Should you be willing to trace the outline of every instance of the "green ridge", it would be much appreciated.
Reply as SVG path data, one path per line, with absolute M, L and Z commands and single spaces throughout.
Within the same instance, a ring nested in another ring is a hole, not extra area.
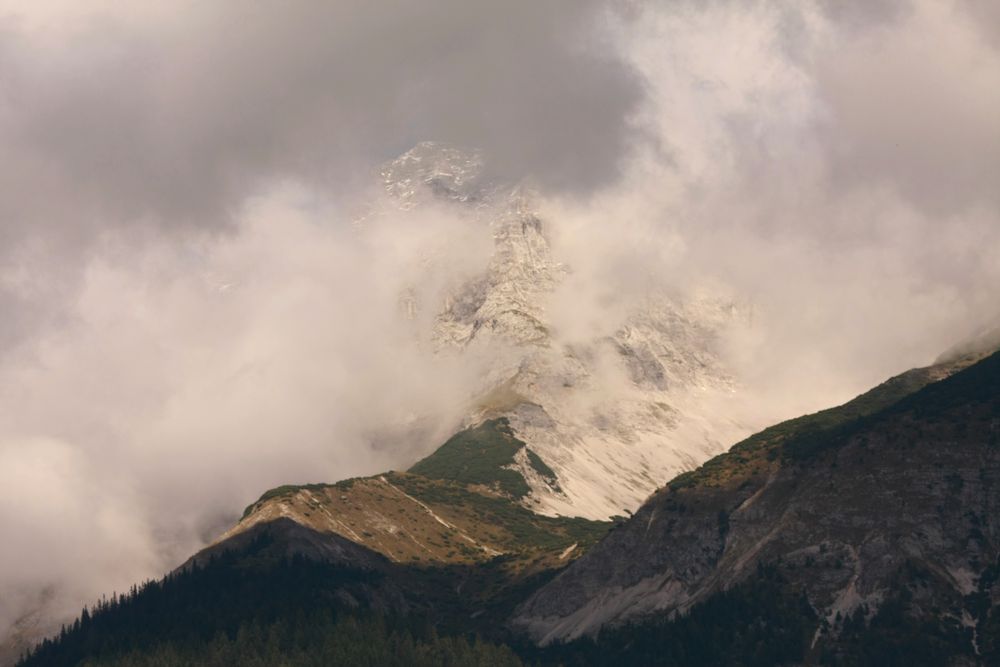
M 500 491 L 514 499 L 521 499 L 530 492 L 530 488 L 521 473 L 508 467 L 515 465 L 514 455 L 527 444 L 516 438 L 506 418 L 497 418 L 460 432 L 453 436 L 432 454 L 416 463 L 408 472 L 433 479 L 446 479 L 468 484 L 480 484 Z M 545 466 L 549 473 L 555 474 Z
M 886 409 L 927 386 L 936 383 L 931 367 L 910 370 L 895 377 L 842 405 L 786 421 L 766 429 L 734 445 L 730 450 L 711 459 L 698 468 L 675 477 L 668 485 L 673 490 L 689 487 L 717 485 L 740 474 L 753 472 L 754 468 L 781 458 L 796 458 L 799 454 L 812 449 L 811 443 L 828 440 L 850 424 Z
M 504 498 L 492 497 L 471 491 L 458 484 L 437 481 L 409 474 L 394 474 L 386 475 L 392 483 L 403 489 L 406 493 L 431 506 L 442 505 L 469 507 L 484 523 L 501 527 L 512 535 L 513 541 L 509 543 L 500 543 L 500 547 L 514 551 L 535 547 L 545 549 L 563 549 L 575 544 L 586 549 L 601 539 L 611 527 L 611 522 L 592 520 L 579 517 L 551 517 L 537 514 Z

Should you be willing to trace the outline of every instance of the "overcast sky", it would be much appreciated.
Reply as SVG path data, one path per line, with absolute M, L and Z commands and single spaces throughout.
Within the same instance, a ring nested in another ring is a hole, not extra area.
M 360 202 L 368 200 L 377 166 L 425 139 L 481 148 L 494 177 L 533 183 L 557 253 L 575 271 L 553 308 L 570 307 L 582 321 L 615 322 L 605 305 L 657 283 L 682 290 L 706 281 L 725 285 L 756 313 L 753 332 L 731 342 L 731 362 L 768 414 L 789 416 L 844 400 L 896 372 L 923 363 L 1000 314 L 1000 4 L 987 0 L 898 0 L 731 2 L 553 0 L 481 3 L 453 0 L 126 3 L 0 0 L 0 535 L 0 624 L 6 624 L 47 585 L 71 606 L 175 565 L 268 487 L 287 482 L 329 480 L 407 465 L 422 445 L 383 439 L 380 429 L 388 421 L 428 414 L 428 443 L 454 425 L 477 368 L 429 357 L 393 319 L 400 288 L 427 280 L 417 260 L 433 247 L 458 270 L 471 270 L 489 255 L 489 234 L 450 209 L 391 216 L 361 234 L 351 222 Z

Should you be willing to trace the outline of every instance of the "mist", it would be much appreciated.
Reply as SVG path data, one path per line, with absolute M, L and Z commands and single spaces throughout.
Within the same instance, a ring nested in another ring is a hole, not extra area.
M 726 357 L 762 424 L 842 402 L 895 373 L 930 362 L 947 347 L 997 323 L 1000 276 L 1000 25 L 990 2 L 520 2 L 478 6 L 442 0 L 431 3 L 216 3 L 170 3 L 169 10 L 54 2 L 0 5 L 0 416 L 0 628 L 43 602 L 52 618 L 64 617 L 100 594 L 167 571 L 229 526 L 247 503 L 277 484 L 327 481 L 407 467 L 457 428 L 498 350 L 458 356 L 433 350 L 427 326 L 433 307 L 411 320 L 400 311 L 400 294 L 412 289 L 424 304 L 441 303 L 449 288 L 483 269 L 493 248 L 490 229 L 459 207 L 437 204 L 399 210 L 378 187 L 377 166 L 428 138 L 482 150 L 491 178 L 531 186 L 556 257 L 570 270 L 548 306 L 554 332 L 563 344 L 611 333 L 652 288 L 688 294 L 707 285 L 731 295 L 751 313 L 751 324 L 726 338 Z

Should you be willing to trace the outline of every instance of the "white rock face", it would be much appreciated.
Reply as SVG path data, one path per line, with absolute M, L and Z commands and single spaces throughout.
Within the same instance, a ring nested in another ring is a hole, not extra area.
M 554 221 L 541 221 L 532 203 L 533 194 L 525 188 L 487 183 L 484 178 L 481 156 L 432 143 L 422 143 L 381 169 L 384 189 L 401 209 L 410 210 L 429 200 L 472 210 L 474 223 L 490 225 L 496 249 L 481 273 L 452 290 L 443 304 L 419 304 L 411 294 L 404 297 L 408 316 L 428 308 L 434 313 L 432 338 L 436 349 L 488 355 L 492 363 L 480 394 L 475 397 L 466 421 L 469 426 L 488 418 L 507 417 L 517 436 L 558 475 L 554 485 L 532 469 L 525 455 L 517 463 L 533 490 L 525 505 L 540 513 L 604 518 L 635 509 L 655 489 L 679 473 L 691 469 L 748 434 L 756 424 L 741 424 L 726 415 L 738 399 L 738 384 L 719 360 L 718 337 L 729 326 L 747 326 L 746 311 L 722 297 L 703 292 L 681 301 L 664 291 L 650 294 L 613 335 L 571 344 L 561 341 L 546 313 L 554 291 L 573 269 L 562 264 L 545 231 Z

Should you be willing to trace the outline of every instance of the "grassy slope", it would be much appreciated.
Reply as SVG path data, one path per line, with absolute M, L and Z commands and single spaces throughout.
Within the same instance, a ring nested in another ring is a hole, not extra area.
M 516 438 L 506 418 L 498 418 L 460 432 L 405 473 L 393 472 L 371 477 L 350 479 L 332 484 L 284 485 L 266 492 L 243 512 L 242 525 L 246 526 L 283 515 L 316 530 L 334 532 L 385 555 L 395 562 L 417 564 L 477 564 L 504 554 L 511 567 L 535 570 L 564 565 L 598 540 L 612 524 L 578 518 L 540 516 L 518 504 L 530 489 L 519 471 L 513 469 L 516 453 L 525 448 L 529 466 L 554 485 L 557 477 L 545 462 Z
M 845 404 L 786 421 L 766 429 L 736 444 L 728 451 L 708 461 L 696 470 L 681 474 L 667 485 L 672 489 L 725 486 L 756 476 L 769 473 L 785 459 L 796 456 L 811 447 L 810 443 L 826 441 L 847 426 L 887 408 L 916 392 L 971 365 L 977 358 L 966 358 L 961 360 L 931 367 L 910 370 L 892 378 Z
M 530 488 L 521 473 L 515 469 L 515 456 L 526 444 L 515 437 L 506 417 L 486 421 L 479 425 L 457 433 L 434 452 L 410 468 L 409 472 L 433 479 L 446 479 L 468 484 L 482 485 L 517 500 L 522 499 L 530 492 Z M 527 452 L 531 466 L 541 475 L 554 483 L 556 474 L 529 448 Z
M 358 478 L 328 485 L 286 486 L 268 494 L 252 506 L 244 523 L 245 527 L 283 515 L 319 532 L 334 532 L 385 555 L 395 562 L 414 564 L 471 564 L 487 561 L 504 554 L 518 568 L 562 565 L 569 558 L 574 558 L 606 532 L 611 523 L 576 518 L 548 517 L 533 513 L 505 496 L 483 492 L 481 487 L 406 473 L 394 472 L 368 478 Z M 564 558 L 559 557 L 574 544 L 578 547 Z

